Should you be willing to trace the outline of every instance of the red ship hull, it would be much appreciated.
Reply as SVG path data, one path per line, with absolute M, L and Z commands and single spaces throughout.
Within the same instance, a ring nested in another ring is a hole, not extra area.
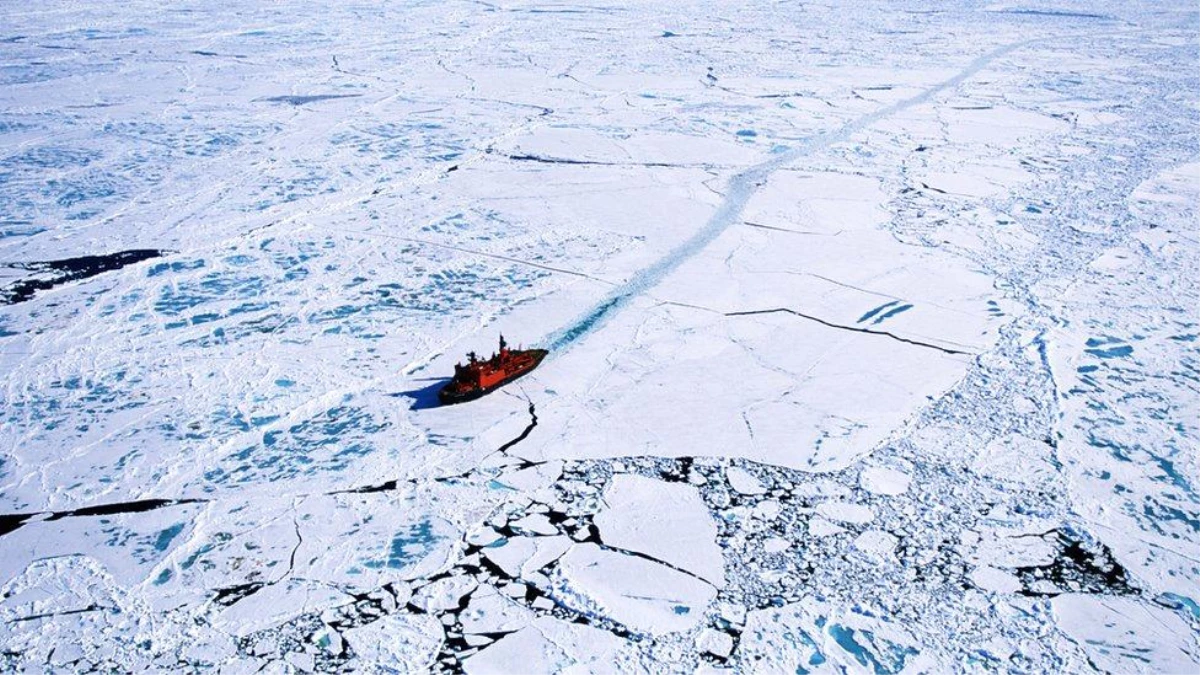
M 501 354 L 491 360 L 474 363 L 465 368 L 459 367 L 454 378 L 439 391 L 438 397 L 443 406 L 466 402 L 479 398 L 525 375 L 535 369 L 549 352 L 543 349 L 517 350 L 508 350 L 502 349 Z

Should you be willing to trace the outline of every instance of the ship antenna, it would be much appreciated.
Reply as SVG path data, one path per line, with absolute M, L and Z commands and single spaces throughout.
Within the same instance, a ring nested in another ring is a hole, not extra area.
M 499 342 L 501 351 L 507 347 L 505 340 L 502 334 L 500 336 L 500 340 Z

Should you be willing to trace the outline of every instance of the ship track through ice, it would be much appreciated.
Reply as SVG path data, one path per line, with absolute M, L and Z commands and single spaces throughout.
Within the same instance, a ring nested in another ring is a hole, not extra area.
M 849 122 L 830 132 L 811 136 L 789 150 L 738 173 L 730 179 L 724 199 L 716 211 L 699 231 L 649 267 L 642 269 L 589 310 L 569 324 L 543 339 L 550 351 L 562 351 L 597 328 L 602 322 L 622 309 L 631 300 L 649 290 L 710 244 L 731 225 L 741 221 L 741 215 L 749 201 L 775 172 L 793 162 L 815 154 L 897 113 L 926 102 L 942 91 L 956 87 L 1000 57 L 1045 39 L 1031 39 L 1008 44 L 977 57 L 955 75 L 916 95 Z

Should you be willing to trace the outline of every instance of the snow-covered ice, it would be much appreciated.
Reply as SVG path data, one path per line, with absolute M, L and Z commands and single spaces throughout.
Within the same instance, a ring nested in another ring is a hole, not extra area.
M 586 3 L 541 2 L 269 3 L 52 2 L 6 6 L 0 44 L 0 672 L 438 673 L 1147 673 L 1200 671 L 1200 105 L 1200 12 L 1193 3 Z M 470 404 L 437 407 L 436 392 L 466 352 L 489 353 L 501 331 L 511 342 L 553 350 L 536 372 Z

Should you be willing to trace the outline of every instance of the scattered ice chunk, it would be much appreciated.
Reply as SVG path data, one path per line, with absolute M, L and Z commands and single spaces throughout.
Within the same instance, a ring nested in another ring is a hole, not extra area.
M 524 469 L 502 474 L 497 480 L 501 483 L 514 489 L 529 492 L 548 486 L 561 476 L 563 463 L 556 460 L 543 463 Z
M 473 634 L 465 634 L 463 637 L 464 642 L 469 646 L 474 647 L 480 647 L 496 641 L 491 637 Z
M 697 637 L 696 642 L 696 646 L 701 652 L 710 654 L 722 658 L 726 658 L 731 654 L 733 647 L 733 639 L 729 634 L 709 628 L 701 631 Z
M 504 637 L 463 662 L 463 670 L 468 675 L 508 675 L 512 673 L 524 673 L 530 675 L 551 675 L 560 671 L 561 664 L 568 661 L 566 653 L 534 627 L 527 627 Z
M 466 536 L 465 541 L 469 544 L 484 547 L 491 545 L 503 537 L 503 536 L 490 527 L 483 527 L 472 532 Z
M 737 626 L 741 626 L 745 624 L 747 615 L 747 610 L 745 606 L 739 604 L 728 602 L 719 602 L 716 607 L 718 616 L 733 625 Z
M 730 466 L 726 472 L 726 476 L 732 488 L 737 492 L 744 495 L 756 495 L 766 493 L 766 487 L 754 476 L 747 471 L 737 466 Z
M 541 537 L 533 539 L 536 548 L 534 552 L 521 566 L 522 575 L 531 576 L 544 567 L 564 554 L 572 546 L 572 541 L 569 537 L 561 536 Z
M 472 592 L 478 584 L 474 579 L 466 576 L 454 576 L 437 580 L 417 590 L 410 602 L 424 611 L 434 613 L 458 608 L 462 597 Z
M 1024 535 L 990 531 L 983 533 L 979 541 L 973 548 L 969 547 L 963 554 L 965 559 L 976 564 L 983 564 L 1006 568 L 1013 568 L 1023 566 L 1040 566 L 1050 564 L 1057 555 L 1058 548 L 1054 543 L 1041 536 L 1033 535 Z
M 286 655 L 285 660 L 299 671 L 303 673 L 310 673 L 314 671 L 315 667 L 315 660 L 312 655 L 304 652 L 290 652 Z
M 774 518 L 780 513 L 781 506 L 778 500 L 765 500 L 756 505 L 752 511 L 752 516 L 757 519 L 764 520 L 770 520 Z
M 819 504 L 816 508 L 816 512 L 830 520 L 847 523 L 860 524 L 868 523 L 874 519 L 874 513 L 870 507 L 863 505 L 838 501 L 829 501 Z
M 482 554 L 510 577 L 516 578 L 521 576 L 523 565 L 537 552 L 537 545 L 532 537 L 516 537 L 507 539 L 502 545 L 488 547 L 481 550 Z
M 466 609 L 459 614 L 458 618 L 462 622 L 463 632 L 477 634 L 515 631 L 529 624 L 534 615 L 530 610 L 489 589 L 487 593 L 482 590 L 473 594 Z
M 763 548 L 766 553 L 778 553 L 787 550 L 790 546 L 790 542 L 780 537 L 769 537 L 763 541 Z
M 213 623 L 218 629 L 240 637 L 286 621 L 305 612 L 316 611 L 347 602 L 350 597 L 326 585 L 310 581 L 289 579 L 275 584 L 268 584 L 256 592 L 236 602 L 215 617 Z
M 1052 481 L 1056 472 L 1051 460 L 1051 449 L 1045 442 L 1034 440 L 1018 434 L 1012 434 L 991 441 L 977 454 L 971 464 L 971 469 L 984 475 L 1028 485 L 1044 484 Z
M 863 470 L 860 476 L 860 486 L 869 492 L 882 495 L 898 495 L 904 493 L 908 488 L 911 478 L 908 474 L 895 469 L 884 467 L 870 467 Z
M 316 632 L 312 637 L 312 642 L 316 647 L 329 654 L 334 655 L 339 655 L 343 653 L 345 648 L 345 642 L 340 632 L 332 628 L 325 626 Z
M 547 516 L 543 514 L 532 514 L 517 521 L 512 524 L 513 528 L 518 531 L 531 534 L 545 536 L 553 535 L 558 533 L 557 528 L 552 524 Z
M 812 518 L 809 522 L 809 531 L 813 536 L 822 537 L 836 534 L 847 531 L 845 529 L 819 516 Z
M 504 585 L 500 588 L 501 592 L 509 597 L 518 598 L 523 598 L 527 595 L 528 587 L 525 583 L 515 582 Z
M 890 557 L 898 542 L 895 536 L 884 531 L 871 529 L 865 531 L 856 538 L 854 544 L 857 549 L 877 557 Z

